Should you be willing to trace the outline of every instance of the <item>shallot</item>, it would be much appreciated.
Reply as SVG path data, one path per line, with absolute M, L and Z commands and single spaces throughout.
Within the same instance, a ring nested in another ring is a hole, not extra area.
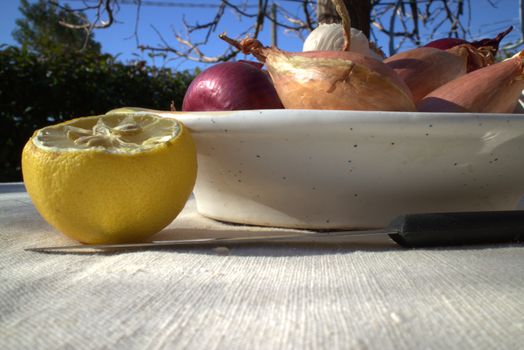
M 486 113 L 513 113 L 524 88 L 524 50 L 514 56 L 501 62 L 482 68 L 451 81 L 435 90 L 423 98 L 417 105 L 418 111 L 429 112 L 463 112 Z
M 404 81 L 410 89 L 415 103 L 426 95 L 440 86 L 450 81 L 467 73 L 468 71 L 480 68 L 493 63 L 494 61 L 491 55 L 485 56 L 482 51 L 470 45 L 464 44 L 446 50 L 442 50 L 430 47 L 422 47 L 413 49 L 396 54 L 383 61 L 398 74 Z

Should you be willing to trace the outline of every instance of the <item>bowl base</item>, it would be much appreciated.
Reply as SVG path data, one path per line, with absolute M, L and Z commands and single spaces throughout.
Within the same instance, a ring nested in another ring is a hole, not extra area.
M 397 205 L 393 205 L 389 202 L 383 201 L 358 207 L 344 206 L 343 201 L 337 205 L 330 204 L 331 211 L 327 213 L 320 207 L 313 208 L 309 207 L 287 209 L 266 203 L 255 202 L 249 199 L 238 198 L 223 202 L 206 200 L 202 201 L 196 196 L 197 213 L 208 218 L 230 224 L 281 228 L 315 230 L 352 230 L 384 228 L 397 216 L 408 214 L 444 212 L 513 210 L 518 208 L 520 196 L 506 195 L 488 198 L 448 198 L 447 200 L 429 201 L 398 200 Z

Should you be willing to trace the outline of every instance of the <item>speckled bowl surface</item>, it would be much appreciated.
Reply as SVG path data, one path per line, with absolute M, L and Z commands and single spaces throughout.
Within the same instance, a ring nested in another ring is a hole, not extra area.
M 197 145 L 199 170 L 194 192 L 199 212 L 208 217 L 236 223 L 283 227 L 320 229 L 343 228 L 368 228 L 383 227 L 397 215 L 422 212 L 497 210 L 514 209 L 524 191 L 524 115 L 506 115 L 296 110 L 256 110 L 251 111 L 181 113 L 171 114 L 190 128 Z

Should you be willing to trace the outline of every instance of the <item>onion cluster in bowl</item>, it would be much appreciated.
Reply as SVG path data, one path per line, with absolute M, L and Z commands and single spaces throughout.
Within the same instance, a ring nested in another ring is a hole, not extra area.
M 275 47 L 266 47 L 256 39 L 250 38 L 237 41 L 222 34 L 221 38 L 245 54 L 251 54 L 267 67 L 267 72 L 255 62 L 233 62 L 217 64 L 200 74 L 191 84 L 184 99 L 183 111 L 269 109 L 300 109 L 447 112 L 510 113 L 514 111 L 524 87 L 524 50 L 513 57 L 498 63 L 494 58 L 501 40 L 511 31 L 511 27 L 494 38 L 471 42 L 458 39 L 440 39 L 421 47 L 396 54 L 383 60 L 376 49 L 351 27 L 349 15 L 341 0 L 333 0 L 342 19 L 341 25 L 322 28 L 305 46 L 306 52 L 288 52 Z M 352 40 L 359 42 L 352 51 Z M 321 44 L 320 39 L 326 40 L 326 45 Z

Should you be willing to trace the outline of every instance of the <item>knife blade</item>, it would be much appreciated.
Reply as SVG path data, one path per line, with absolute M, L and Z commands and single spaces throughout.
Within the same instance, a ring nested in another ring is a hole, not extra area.
M 337 237 L 372 235 L 387 235 L 402 247 L 410 248 L 503 243 L 515 243 L 524 241 L 524 210 L 504 211 L 449 212 L 439 213 L 408 214 L 396 217 L 386 228 L 375 230 L 325 231 L 301 231 L 290 234 L 254 235 L 239 237 L 225 237 L 186 239 L 156 241 L 141 243 L 105 244 L 91 245 L 87 244 L 32 248 L 28 248 L 25 250 L 39 252 L 89 250 L 114 250 L 137 249 L 160 247 L 243 244 L 241 243 L 262 242 L 293 241 L 297 242 L 318 239 L 328 241 L 332 238 Z

